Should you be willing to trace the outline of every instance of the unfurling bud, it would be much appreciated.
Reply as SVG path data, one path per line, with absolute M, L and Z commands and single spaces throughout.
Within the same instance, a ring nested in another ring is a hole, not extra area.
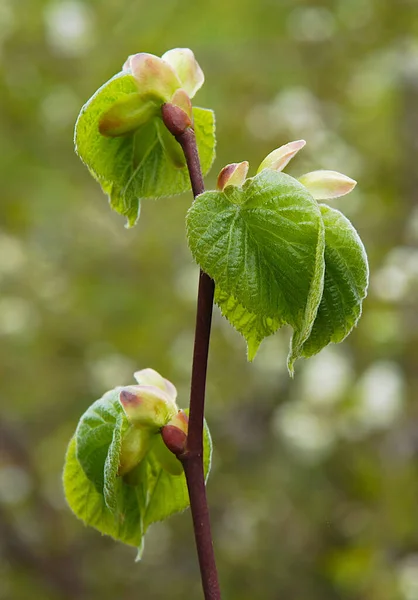
M 181 83 L 181 87 L 185 90 L 190 98 L 193 98 L 196 93 L 204 83 L 204 75 L 202 70 L 196 60 L 192 51 L 187 48 L 177 48 L 168 51 L 162 56 L 162 60 L 169 64 L 175 72 Z
M 234 163 L 226 165 L 220 172 L 218 176 L 217 183 L 217 190 L 223 191 L 227 185 L 233 185 L 241 187 L 245 181 L 248 171 L 249 167 L 249 163 L 246 161 L 239 163 Z
M 299 180 L 308 190 L 314 199 L 321 200 L 336 198 L 347 194 L 352 191 L 356 185 L 356 181 L 336 171 L 324 170 L 320 170 L 316 171 L 310 172 L 300 177 Z
M 133 385 L 122 388 L 119 393 L 119 399 L 129 423 L 122 440 L 118 475 L 123 476 L 132 473 L 152 448 L 159 461 L 166 470 L 176 475 L 182 472 L 181 464 L 165 445 L 160 434 L 165 425 L 174 426 L 183 436 L 187 436 L 187 428 L 188 420 L 186 414 L 178 409 L 176 402 L 177 391 L 173 384 L 150 367 L 136 372 L 134 376 L 139 385 Z
M 109 137 L 115 137 L 133 133 L 142 125 L 157 117 L 161 116 L 169 132 L 176 138 L 193 126 L 193 113 L 191 99 L 204 82 L 204 75 L 191 50 L 186 48 L 178 48 L 166 52 L 162 58 L 146 53 L 131 54 L 122 66 L 122 73 L 126 76 L 133 76 L 139 93 L 128 95 L 110 107 L 100 119 L 99 130 L 102 135 Z M 160 141 L 167 155 L 175 167 L 183 169 L 187 164 L 181 147 L 167 136 L 162 133 Z
M 162 377 L 158 372 L 151 368 L 147 368 L 135 372 L 134 377 L 138 384 L 138 385 L 153 386 L 157 387 L 167 393 L 174 402 L 177 396 L 177 391 L 174 385 L 168 380 Z
M 141 95 L 145 94 L 149 94 L 158 98 L 163 102 L 169 101 L 177 89 L 181 88 L 181 83 L 174 70 L 167 62 L 156 56 L 146 53 L 139 53 L 129 57 L 129 68 L 138 86 L 138 90 Z
M 156 386 L 132 385 L 122 389 L 119 396 L 120 401 L 129 422 L 135 427 L 146 429 L 156 432 L 163 426 L 169 422 L 171 418 L 175 416 L 178 410 L 174 400 L 165 392 Z
M 100 117 L 99 124 L 99 131 L 101 135 L 109 137 L 117 137 L 131 133 L 147 122 L 154 116 L 158 115 L 158 105 L 151 99 L 147 100 L 138 93 L 132 93 L 117 101 Z
M 293 157 L 297 154 L 297 152 L 303 148 L 306 144 L 305 140 L 297 140 L 282 146 L 273 151 L 263 160 L 258 169 L 257 174 L 264 169 L 267 168 L 278 171 L 282 171 Z

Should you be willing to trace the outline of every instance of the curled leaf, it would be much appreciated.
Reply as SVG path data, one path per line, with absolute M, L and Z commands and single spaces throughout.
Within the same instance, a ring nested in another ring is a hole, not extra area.
M 115 103 L 133 94 L 138 96 L 138 86 L 129 70 L 119 74 L 103 85 L 83 107 L 76 123 L 75 136 L 76 151 L 108 196 L 113 209 L 127 218 L 129 226 L 133 226 L 138 219 L 141 199 L 156 198 L 178 194 L 190 189 L 190 180 L 183 154 L 179 145 L 164 125 L 160 116 L 156 116 L 135 130 L 116 137 L 108 137 L 100 133 L 101 121 L 108 112 L 112 115 Z M 213 162 L 215 153 L 214 116 L 212 111 L 199 108 L 193 108 L 194 127 L 203 174 L 207 173 Z M 131 121 L 129 127 L 137 124 Z
M 316 318 L 309 338 L 305 341 L 302 350 L 302 355 L 308 357 L 317 353 L 329 343 L 338 343 L 344 340 L 358 322 L 362 311 L 362 303 L 367 294 L 368 280 L 368 267 L 367 256 L 363 245 L 356 231 L 351 223 L 341 212 L 321 203 L 320 208 L 325 227 L 325 273 L 323 294 Z
M 151 119 L 158 114 L 158 105 L 152 100 L 146 100 L 137 93 L 133 93 L 125 96 L 116 101 L 109 109 L 102 114 L 99 120 L 99 131 L 101 135 L 109 137 L 117 137 L 132 133 Z
M 122 391 L 127 391 L 127 387 L 113 389 L 91 405 L 81 418 L 75 434 L 70 442 L 66 457 L 63 478 L 66 500 L 76 516 L 99 531 L 127 544 L 137 546 L 140 555 L 142 551 L 145 533 L 150 524 L 166 518 L 172 514 L 184 510 L 189 504 L 187 486 L 181 463 L 164 443 L 160 431 L 150 427 L 148 421 L 130 423 L 119 398 Z M 172 385 L 168 387 L 171 397 L 167 404 L 175 409 L 166 414 L 164 423 L 184 436 L 187 432 L 187 415 L 174 404 L 175 389 Z M 160 400 L 167 400 L 168 396 L 164 390 L 167 381 L 152 369 L 146 369 L 137 373 L 138 380 L 157 383 L 151 387 L 157 407 L 165 409 Z M 204 427 L 204 468 L 206 478 L 210 469 L 212 448 L 210 435 L 205 422 Z M 132 386 L 143 390 L 146 386 Z

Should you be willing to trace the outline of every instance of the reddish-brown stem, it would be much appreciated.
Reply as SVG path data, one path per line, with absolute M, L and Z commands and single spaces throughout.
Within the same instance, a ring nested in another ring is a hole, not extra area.
M 206 379 L 214 293 L 214 281 L 200 270 L 191 383 L 189 422 L 186 452 L 177 457 L 182 461 L 187 483 L 197 551 L 205 600 L 221 600 L 220 590 L 213 546 L 205 483 L 203 455 L 203 434 Z M 163 106 L 162 113 L 164 123 L 182 147 L 186 160 L 194 196 L 204 192 L 204 185 L 194 131 L 185 117 L 182 123 L 184 113 L 172 105 L 167 104 Z

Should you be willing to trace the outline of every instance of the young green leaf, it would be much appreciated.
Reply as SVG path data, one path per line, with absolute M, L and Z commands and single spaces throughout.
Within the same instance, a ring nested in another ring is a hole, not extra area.
M 92 405 L 82 417 L 68 448 L 63 476 L 65 496 L 73 512 L 87 524 L 112 537 L 127 544 L 137 546 L 141 551 L 146 530 L 153 522 L 164 519 L 176 512 L 184 510 L 189 504 L 186 481 L 180 463 L 163 444 L 159 432 L 147 433 L 146 438 L 142 438 L 143 430 L 133 428 L 125 415 L 119 399 L 121 388 L 117 388 L 106 394 Z M 125 474 L 121 474 L 121 459 L 126 449 L 124 445 L 132 433 L 140 435 L 133 440 L 146 443 L 136 466 Z M 212 449 L 210 434 L 205 423 L 204 440 L 204 456 L 205 474 L 209 474 Z
M 223 310 L 231 321 L 250 341 L 249 356 L 253 356 L 260 341 L 277 327 L 285 323 L 291 324 L 294 331 L 288 362 L 289 369 L 292 374 L 294 361 L 300 356 L 301 347 L 310 334 L 322 294 L 324 267 L 324 227 L 318 205 L 306 189 L 292 177 L 266 168 L 253 178 L 247 180 L 242 187 L 227 186 L 224 191 L 207 192 L 197 197 L 187 214 L 187 229 L 189 246 L 194 257 L 203 270 L 214 279 Z M 250 314 L 237 315 L 234 303 Z M 244 322 L 250 320 L 250 328 Z
M 309 358 L 331 342 L 336 343 L 343 341 L 357 323 L 361 315 L 363 300 L 366 296 L 368 283 L 368 264 L 365 249 L 356 231 L 348 219 L 339 211 L 322 204 L 320 208 L 325 227 L 325 273 L 323 294 L 316 318 L 310 335 L 302 347 L 302 355 Z
M 75 145 L 77 153 L 108 196 L 113 209 L 126 217 L 128 226 L 133 226 L 138 219 L 141 199 L 175 195 L 190 189 L 190 181 L 184 158 L 179 145 L 163 124 L 160 107 L 151 97 L 139 95 L 137 83 L 130 72 L 121 72 L 104 84 L 82 108 L 75 127 Z M 193 108 L 194 126 L 203 173 L 207 174 L 213 162 L 215 153 L 215 128 L 213 111 L 201 108 Z
M 67 501 L 75 515 L 89 525 L 121 542 L 138 547 L 141 546 L 143 534 L 143 516 L 145 499 L 142 494 L 142 489 L 137 486 L 130 486 L 123 482 L 117 498 L 119 513 L 118 517 L 107 507 L 103 494 L 98 491 L 94 483 L 88 479 L 77 458 L 77 444 L 75 435 L 70 442 L 66 457 L 63 478 L 64 490 Z

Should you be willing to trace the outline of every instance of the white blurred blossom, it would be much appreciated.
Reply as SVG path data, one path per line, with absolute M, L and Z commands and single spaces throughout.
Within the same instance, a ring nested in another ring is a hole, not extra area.
M 287 21 L 287 28 L 290 36 L 298 41 L 307 42 L 321 42 L 329 40 L 335 33 L 336 29 L 336 25 L 334 17 L 331 11 L 324 7 L 296 7 L 291 12 Z
M 297 391 L 307 402 L 316 405 L 333 405 L 341 399 L 352 381 L 354 374 L 351 363 L 348 358 L 340 348 L 331 346 L 326 348 L 320 353 L 312 358 L 304 364 L 304 368 L 300 377 L 300 386 Z
M 403 300 L 414 288 L 418 288 L 418 249 L 413 247 L 401 246 L 391 250 L 385 258 L 383 266 L 372 274 L 371 283 L 371 292 L 375 294 L 381 300 L 392 302 L 397 302 Z
M 0 277 L 10 275 L 20 271 L 24 267 L 26 260 L 24 247 L 19 239 L 6 233 L 0 232 Z
M 80 100 L 71 88 L 66 86 L 62 86 L 54 89 L 43 98 L 40 108 L 40 123 L 46 128 L 48 127 L 54 130 L 58 130 L 63 129 L 73 124 L 78 113 Z
M 50 45 L 58 53 L 70 56 L 77 56 L 85 54 L 89 49 L 93 42 L 94 26 L 92 13 L 87 4 L 76 0 L 66 0 L 61 2 L 50 2 L 45 9 L 44 17 L 45 21 L 47 38 Z
M 397 569 L 398 575 L 399 585 L 403 600 L 416 600 L 418 597 L 418 554 L 414 554 L 406 557 Z
M 389 428 L 402 413 L 405 400 L 405 385 L 403 373 L 396 363 L 388 361 L 377 361 L 368 368 L 360 379 L 354 391 L 355 403 L 350 412 L 341 422 L 340 431 L 346 437 L 355 439 L 367 435 L 371 432 Z
M 0 3 L 0 53 L 1 51 L 1 44 L 14 32 L 17 25 L 17 21 L 15 13 L 13 9 L 13 2 L 9 0 L 2 0 Z
M 297 453 L 300 457 L 308 462 L 314 462 L 319 461 L 325 457 L 331 451 L 336 439 L 336 435 L 332 423 L 327 419 L 313 411 L 311 407 L 302 402 L 293 401 L 285 404 L 278 409 L 275 414 L 273 420 L 273 430 L 278 436 L 282 437 L 286 444 Z
M 31 332 L 38 327 L 39 321 L 39 316 L 33 304 L 23 298 L 17 297 L 6 296 L 0 299 L 0 335 L 16 335 Z
M 88 363 L 91 376 L 99 389 L 113 389 L 116 384 L 121 385 L 128 384 L 133 382 L 132 374 L 139 366 L 134 364 L 132 360 L 118 353 L 109 353 L 92 360 Z
M 6 465 L 0 467 L 0 502 L 7 504 L 16 504 L 25 500 L 31 490 L 31 483 L 27 473 L 21 468 L 15 465 L 6 464 Z

